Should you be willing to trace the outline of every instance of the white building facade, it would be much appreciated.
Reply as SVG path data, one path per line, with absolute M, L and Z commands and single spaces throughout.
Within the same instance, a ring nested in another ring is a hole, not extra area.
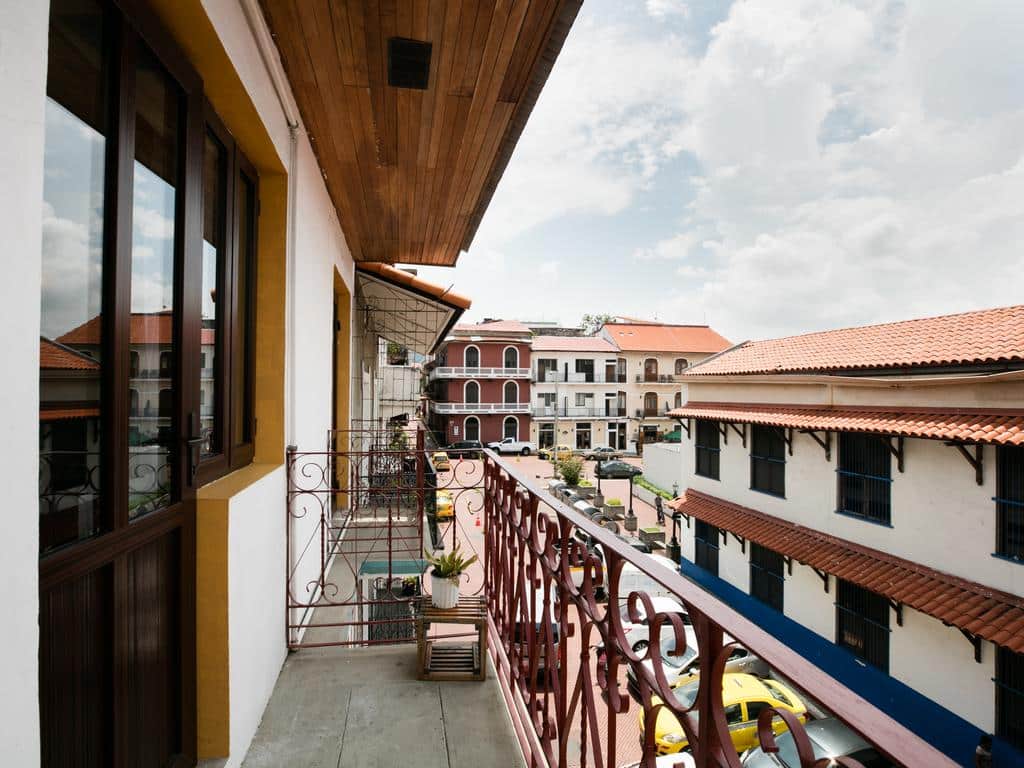
M 672 504 L 680 513 L 683 571 L 762 622 L 762 626 L 818 655 L 818 664 L 879 704 L 955 758 L 967 759 L 981 732 L 993 733 L 1005 759 L 1021 759 L 1024 732 L 1024 482 L 1024 308 L 1017 308 L 745 344 L 693 369 L 683 380 L 683 405 L 671 412 L 682 426 L 681 473 L 686 492 Z

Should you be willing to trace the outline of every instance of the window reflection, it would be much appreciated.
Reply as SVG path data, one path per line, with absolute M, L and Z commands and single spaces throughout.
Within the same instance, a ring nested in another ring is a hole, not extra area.
M 129 417 L 129 518 L 134 518 L 170 504 L 171 471 L 179 427 L 174 416 L 174 389 L 167 386 L 177 378 L 174 342 L 176 205 L 178 165 L 180 93 L 152 53 L 143 47 L 139 52 L 136 73 L 135 160 L 133 176 L 133 216 L 131 270 L 131 350 L 140 354 L 140 372 L 157 369 L 157 376 L 140 376 L 130 382 L 144 404 L 142 415 Z
M 44 553 L 66 544 L 92 536 L 109 527 L 101 501 L 101 363 L 104 191 L 108 99 L 105 87 L 103 13 L 94 3 L 54 1 L 51 12 L 45 128 L 41 294 L 39 476 L 40 551 Z
M 222 450 L 217 408 L 221 384 L 217 377 L 216 363 L 220 344 L 218 337 L 218 292 L 223 283 L 224 263 L 226 252 L 225 226 L 227 155 L 225 147 L 214 137 L 207 132 L 204 151 L 203 194 L 203 249 L 200 344 L 200 415 L 203 456 L 218 453 Z

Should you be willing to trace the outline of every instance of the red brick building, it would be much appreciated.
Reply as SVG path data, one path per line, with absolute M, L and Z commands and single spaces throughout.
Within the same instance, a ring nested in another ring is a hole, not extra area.
M 457 325 L 439 348 L 436 360 L 429 369 L 429 425 L 441 443 L 448 444 L 463 440 L 479 440 L 484 443 L 510 437 L 527 440 L 530 434 L 531 331 L 520 322 L 498 320 L 475 324 Z

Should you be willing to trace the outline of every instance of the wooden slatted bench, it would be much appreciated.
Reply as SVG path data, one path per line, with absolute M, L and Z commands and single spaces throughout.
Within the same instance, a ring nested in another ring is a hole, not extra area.
M 486 676 L 487 654 L 486 604 L 483 596 L 461 596 L 456 607 L 451 609 L 440 609 L 433 606 L 430 597 L 426 596 L 419 601 L 416 614 L 419 680 L 446 681 L 484 680 Z M 432 624 L 458 624 L 475 626 L 477 639 L 472 641 L 447 640 L 442 636 L 427 639 Z

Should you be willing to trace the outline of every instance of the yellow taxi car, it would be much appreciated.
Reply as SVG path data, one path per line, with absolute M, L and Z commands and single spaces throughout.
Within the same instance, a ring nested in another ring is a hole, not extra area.
M 435 513 L 437 519 L 451 519 L 454 515 L 454 503 L 451 493 L 447 491 L 437 491 L 435 495 Z
M 450 471 L 451 465 L 449 457 L 446 452 L 436 452 L 432 454 L 431 460 L 435 470 L 439 472 Z
M 569 445 L 561 444 L 553 448 L 544 448 L 539 450 L 537 454 L 540 459 L 549 460 L 553 458 L 558 461 L 568 458 L 573 457 L 573 450 Z
M 739 752 L 758 746 L 757 721 L 759 714 L 768 707 L 789 710 L 803 722 L 808 718 L 805 705 L 792 691 L 775 680 L 763 679 L 744 673 L 725 673 L 723 677 L 723 704 L 734 748 Z M 688 736 L 676 716 L 665 707 L 659 711 L 656 723 L 655 742 L 658 755 L 677 753 L 688 746 Z M 681 678 L 673 686 L 676 698 L 681 706 L 688 707 L 695 701 L 699 685 L 699 674 L 693 674 Z M 786 729 L 780 717 L 773 721 L 773 730 L 778 734 Z M 642 708 L 639 714 L 641 744 L 644 738 L 644 712 Z M 652 695 L 652 704 L 662 703 L 660 698 Z

